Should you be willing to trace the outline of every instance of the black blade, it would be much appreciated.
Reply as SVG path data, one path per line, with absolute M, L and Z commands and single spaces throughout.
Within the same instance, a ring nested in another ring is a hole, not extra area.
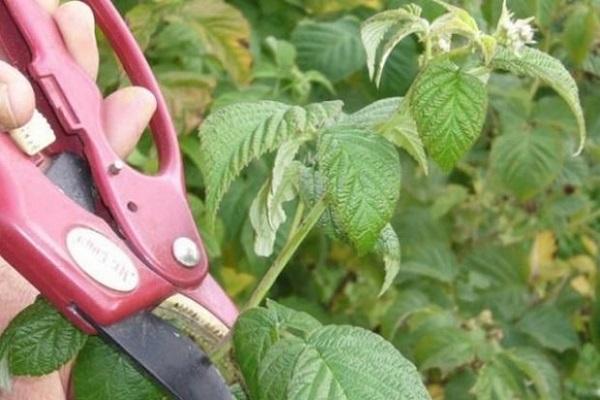
M 138 365 L 157 381 L 178 400 L 231 400 L 232 396 L 226 384 L 207 356 L 201 351 L 193 341 L 175 329 L 172 325 L 150 313 L 145 311 L 137 314 L 117 324 L 107 327 L 96 325 L 92 319 L 87 318 L 103 338 L 116 346 L 131 357 Z M 90 212 L 94 212 L 95 198 L 95 190 L 87 162 L 74 154 L 64 153 L 54 159 L 46 174 L 66 195 Z
M 181 333 L 167 322 L 148 312 L 141 312 L 117 324 L 107 327 L 95 326 L 99 333 L 126 353 L 178 400 L 231 400 L 232 397 L 228 388 L 218 371 L 212 364 L 207 355 L 203 353 L 191 339 Z
M 93 213 L 95 202 L 95 190 L 88 164 L 85 160 L 72 153 L 63 153 L 55 158 L 52 162 L 51 166 L 46 170 L 46 176 L 70 198 L 85 209 Z

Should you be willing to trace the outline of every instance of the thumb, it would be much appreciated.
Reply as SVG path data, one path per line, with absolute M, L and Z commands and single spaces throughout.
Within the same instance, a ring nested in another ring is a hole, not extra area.
M 4 62 L 0 61 L 0 127 L 4 130 L 8 130 L 17 128 L 27 123 L 32 117 L 35 106 L 35 96 L 32 87 L 24 76 L 15 68 Z

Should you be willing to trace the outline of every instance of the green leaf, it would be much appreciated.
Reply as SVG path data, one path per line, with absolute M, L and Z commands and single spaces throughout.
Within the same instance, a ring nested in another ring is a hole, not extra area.
M 240 317 L 234 331 L 234 344 L 237 357 L 242 363 L 241 368 L 253 398 L 260 400 L 301 399 L 322 399 L 338 400 L 403 398 L 416 400 L 430 399 L 416 370 L 393 346 L 374 333 L 363 329 L 346 326 L 322 326 L 315 322 L 308 322 L 307 315 L 270 302 L 267 309 L 261 308 L 250 310 Z
M 381 232 L 375 247 L 376 250 L 383 258 L 385 266 L 385 278 L 380 292 L 380 296 L 384 294 L 391 286 L 400 271 L 401 263 L 401 246 L 398 237 L 391 224 L 387 224 Z
M 584 117 L 579 98 L 579 91 L 576 82 L 560 61 L 547 54 L 535 49 L 527 47 L 523 48 L 518 55 L 512 51 L 504 47 L 499 47 L 491 65 L 495 68 L 509 71 L 513 73 L 538 78 L 551 87 L 566 101 L 576 118 L 579 132 L 580 142 L 576 155 L 582 151 L 586 140 L 586 128 Z
M 431 211 L 433 218 L 438 219 L 449 213 L 453 208 L 460 204 L 468 198 L 468 191 L 463 185 L 448 184 L 436 199 L 431 207 Z
M 559 311 L 556 307 L 543 305 L 535 308 L 526 313 L 516 326 L 520 331 L 527 334 L 537 341 L 541 346 L 561 352 L 574 347 L 578 346 L 579 342 L 577 334 L 569 321 L 568 317 Z
M 294 311 L 281 306 L 274 302 L 267 302 L 267 308 L 258 308 L 247 311 L 237 321 L 234 329 L 233 340 L 237 360 L 246 383 L 253 398 L 257 397 L 263 384 L 259 379 L 258 370 L 267 352 L 282 335 L 289 333 L 293 335 L 306 336 L 311 332 L 321 327 L 320 323 L 308 314 Z
M 326 191 L 335 222 L 361 253 L 369 251 L 373 248 L 382 230 L 391 218 L 400 194 L 401 171 L 398 155 L 394 147 L 381 136 L 362 130 L 341 127 L 329 130 L 321 136 L 318 145 L 319 166 L 325 179 Z
M 592 399 L 600 390 L 600 380 L 598 379 L 600 376 L 600 354 L 595 346 L 590 343 L 586 343 L 579 354 L 577 363 L 567 380 L 565 386 L 575 393 L 587 393 Z
M 362 69 L 365 62 L 365 53 L 360 40 L 359 23 L 355 17 L 345 16 L 335 21 L 327 22 L 304 21 L 300 23 L 292 33 L 291 39 L 298 52 L 298 65 L 304 70 L 316 70 L 321 72 L 333 82 L 339 81 Z
M 560 377 L 556 369 L 545 355 L 539 351 L 533 348 L 515 348 L 504 352 L 507 356 L 517 367 L 525 375 L 532 381 L 540 400 L 558 400 L 562 399 L 561 392 Z
M 364 329 L 346 326 L 327 326 L 315 331 L 302 343 L 289 341 L 293 346 L 289 349 L 284 345 L 268 353 L 259 375 L 267 377 L 277 372 L 270 370 L 271 361 L 290 359 L 289 353 L 297 356 L 293 363 L 284 365 L 282 370 L 291 374 L 287 387 L 287 396 L 282 397 L 272 396 L 263 392 L 263 399 L 308 399 L 325 398 L 333 400 L 340 399 L 386 399 L 395 398 L 430 399 L 415 368 L 390 344 L 377 335 Z
M 493 174 L 498 178 L 501 185 L 516 194 L 519 198 L 526 199 L 531 197 L 548 187 L 560 174 L 564 160 L 564 143 L 560 136 L 554 133 L 548 133 L 544 131 L 536 130 L 532 132 L 516 132 L 503 135 L 495 141 L 490 158 Z
M 419 338 L 414 349 L 415 361 L 421 370 L 425 370 L 434 368 L 438 368 L 445 374 L 454 369 L 472 362 L 475 358 L 476 354 L 472 339 L 468 332 L 458 328 L 449 327 L 444 329 L 438 329 L 432 330 Z
M 282 145 L 277 152 L 271 177 L 261 189 L 252 204 L 249 213 L 252 226 L 256 232 L 255 251 L 257 255 L 268 257 L 273 253 L 273 248 L 279 227 L 288 219 L 283 208 L 283 204 L 294 199 L 297 194 L 299 179 L 299 166 L 293 162 L 302 142 L 301 140 L 290 140 Z
M 454 64 L 447 60 L 431 63 L 418 77 L 411 88 L 410 107 L 421 137 L 432 158 L 445 170 L 450 170 L 459 159 L 468 151 L 480 134 L 485 118 L 487 106 L 487 95 L 485 85 L 477 78 L 461 70 Z
M 422 292 L 412 289 L 407 289 L 400 292 L 394 301 L 394 302 L 388 309 L 382 321 L 382 333 L 388 340 L 393 341 L 407 318 L 411 316 L 412 314 L 424 309 L 430 305 L 430 300 Z
M 519 381 L 519 377 L 515 375 L 514 367 L 511 362 L 500 354 L 494 358 L 491 362 L 487 363 L 480 371 L 475 384 L 472 390 L 478 400 L 493 400 L 516 399 L 523 398 L 522 391 Z
M 91 337 L 87 342 L 78 356 L 73 370 L 73 374 L 75 395 L 78 400 L 165 400 L 169 398 L 153 382 L 135 369 L 129 360 L 112 348 L 105 344 L 97 337 Z
M 408 254 L 406 258 L 407 259 L 403 265 L 403 272 L 407 272 L 427 277 L 442 282 L 449 283 L 453 281 L 458 272 L 457 262 L 453 252 L 446 244 L 431 242 L 422 244 Z
M 597 36 L 600 26 L 597 13 L 592 6 L 581 4 L 577 4 L 573 9 L 566 20 L 563 34 L 565 46 L 569 53 L 571 60 L 577 65 L 581 65 L 587 58 L 593 43 Z
M 340 121 L 337 126 L 346 126 L 364 129 L 374 129 L 381 134 L 392 143 L 408 152 L 419 164 L 427 175 L 428 171 L 428 165 L 423 145 L 417 131 L 416 124 L 410 114 L 406 109 L 404 99 L 400 97 L 394 97 L 379 100 L 350 115 L 347 116 Z
M 230 390 L 231 390 L 233 397 L 236 400 L 250 400 L 245 392 L 243 388 L 240 384 L 236 384 L 232 386 L 231 386 Z
M 23 310 L 13 319 L 0 338 L 0 347 L 6 346 L 6 355 L 11 375 L 39 376 L 49 374 L 65 364 L 75 356 L 86 342 L 87 336 L 76 328 L 67 320 L 49 303 L 40 297 L 31 305 Z
M 4 391 L 10 391 L 12 386 L 10 371 L 8 363 L 8 359 L 6 357 L 0 356 L 0 393 Z
M 366 129 L 374 129 L 390 120 L 398 111 L 404 99 L 400 97 L 393 97 L 376 101 L 350 115 L 345 116 L 338 122 L 337 126 L 345 126 Z
M 477 38 L 480 32 L 477 24 L 474 18 L 466 10 L 449 4 L 443 1 L 437 0 L 433 0 L 448 10 L 449 12 L 437 18 L 432 22 L 428 32 L 429 35 L 435 36 L 458 34 L 471 39 Z
M 285 141 L 305 135 L 313 135 L 320 129 L 328 125 L 341 113 L 342 102 L 328 102 L 309 105 L 305 107 L 291 106 L 269 100 L 255 103 L 238 103 L 220 109 L 208 117 L 200 129 L 202 171 L 204 175 L 207 192 L 206 204 L 211 214 L 210 220 L 213 222 L 224 194 L 232 182 L 249 163 L 265 154 L 278 148 Z
M 366 20 L 361 27 L 361 33 L 362 41 L 367 53 L 367 64 L 369 71 L 370 78 L 379 86 L 385 65 L 395 47 L 404 39 L 414 33 L 423 33 L 427 31 L 428 27 L 427 21 L 420 17 L 421 9 L 414 5 L 403 8 L 381 12 Z

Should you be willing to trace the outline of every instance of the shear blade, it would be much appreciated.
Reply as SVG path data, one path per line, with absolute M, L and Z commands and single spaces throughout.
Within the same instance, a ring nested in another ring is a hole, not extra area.
M 116 324 L 107 327 L 95 326 L 100 335 L 126 353 L 178 400 L 231 400 L 232 396 L 223 379 L 206 354 L 202 352 L 192 340 L 183 335 L 170 324 L 149 312 L 144 311 Z
M 167 322 L 145 310 L 117 324 L 106 327 L 95 324 L 90 318 L 86 318 L 105 340 L 114 344 L 133 359 L 137 364 L 164 387 L 177 400 L 231 400 L 232 396 L 226 384 L 205 353 L 200 350 L 194 342 Z M 66 195 L 90 212 L 94 212 L 95 199 L 93 181 L 86 161 L 73 154 L 65 153 L 56 158 L 46 173 L 49 179 L 55 183 Z

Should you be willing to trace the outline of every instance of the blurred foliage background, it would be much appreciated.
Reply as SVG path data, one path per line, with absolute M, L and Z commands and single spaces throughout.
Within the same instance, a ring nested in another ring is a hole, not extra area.
M 332 241 L 315 229 L 269 296 L 283 304 L 309 313 L 323 322 L 360 325 L 381 334 L 417 365 L 434 399 L 600 399 L 600 309 L 598 273 L 600 249 L 600 0 L 516 0 L 507 2 L 519 18 L 535 16 L 537 46 L 562 60 L 578 81 L 590 136 L 584 155 L 574 159 L 576 124 L 565 102 L 538 81 L 496 74 L 491 77 L 489 110 L 485 130 L 475 146 L 450 174 L 442 173 L 432 162 L 428 177 L 408 155 L 402 152 L 403 191 L 393 222 L 402 243 L 403 267 L 392 289 L 378 298 L 384 272 L 380 259 L 359 256 L 348 246 Z M 253 163 L 229 191 L 222 206 L 217 229 L 207 230 L 203 182 L 198 166 L 198 127 L 205 115 L 227 104 L 265 98 L 296 104 L 340 98 L 351 112 L 377 99 L 403 95 L 417 74 L 419 42 L 406 40 L 391 55 L 379 89 L 369 80 L 359 30 L 361 22 L 376 12 L 410 3 L 396 0 L 115 0 L 143 47 L 161 83 L 176 122 L 185 158 L 191 204 L 205 239 L 214 274 L 241 305 L 272 260 L 256 256 L 253 251 L 253 233 L 248 216 L 249 206 L 269 172 L 272 158 Z M 483 28 L 494 29 L 501 11 L 501 0 L 460 0 L 451 2 L 467 9 Z M 108 92 L 128 82 L 105 43 L 100 84 Z M 147 135 L 129 161 L 146 172 L 156 171 L 158 161 L 151 141 Z M 416 1 L 429 19 L 444 11 L 430 0 Z

